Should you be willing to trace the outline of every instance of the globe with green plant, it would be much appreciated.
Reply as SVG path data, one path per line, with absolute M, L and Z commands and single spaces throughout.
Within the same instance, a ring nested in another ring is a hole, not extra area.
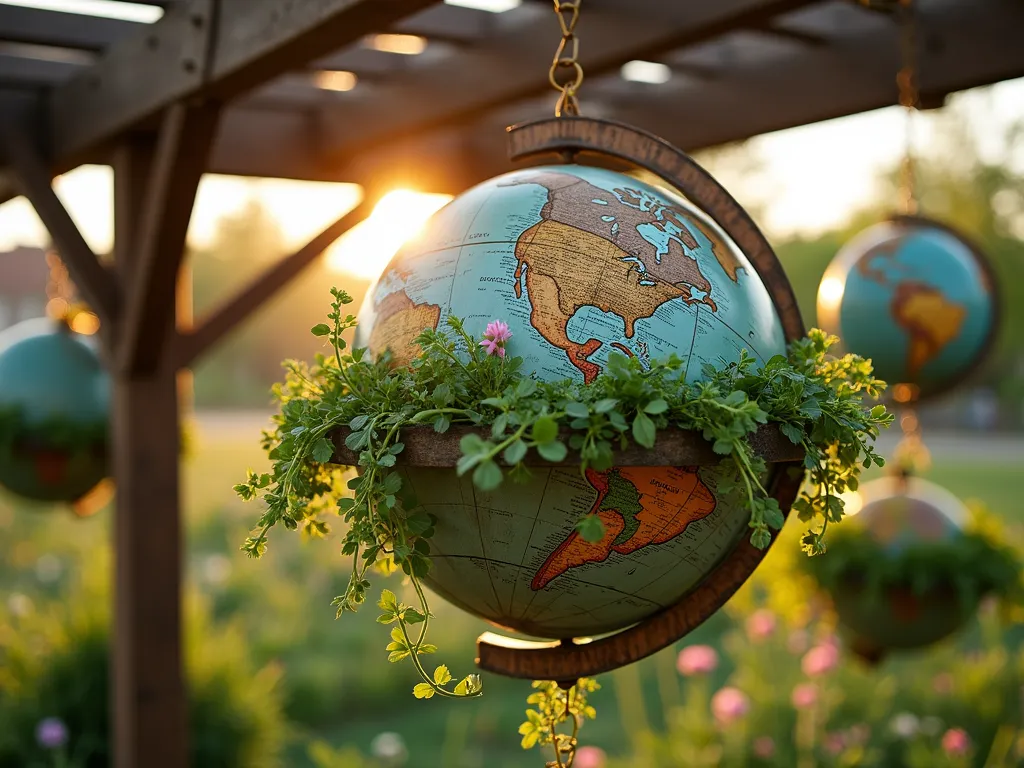
M 570 165 L 535 168 L 499 176 L 466 192 L 436 214 L 418 237 L 395 256 L 363 304 L 357 345 L 366 344 L 372 354 L 390 350 L 396 362 L 405 363 L 416 355 L 416 339 L 425 328 L 446 331 L 445 318 L 458 315 L 469 335 L 483 335 L 483 352 L 523 358 L 522 373 L 547 381 L 567 378 L 589 384 L 618 360 L 635 359 L 641 366 L 676 355 L 685 360 L 682 380 L 701 381 L 703 366 L 737 363 L 742 353 L 761 364 L 785 352 L 785 337 L 770 294 L 747 258 L 716 225 L 679 197 L 621 174 L 595 168 Z M 719 491 L 715 472 L 695 467 L 612 467 L 602 470 L 553 467 L 534 471 L 528 481 L 485 491 L 440 469 L 408 468 L 402 475 L 423 511 L 435 517 L 429 585 L 448 600 L 499 625 L 542 637 L 574 637 L 619 629 L 673 604 L 696 585 L 748 529 L 749 511 Z M 587 541 L 575 527 L 577 520 L 586 512 L 598 516 L 605 529 L 599 541 Z

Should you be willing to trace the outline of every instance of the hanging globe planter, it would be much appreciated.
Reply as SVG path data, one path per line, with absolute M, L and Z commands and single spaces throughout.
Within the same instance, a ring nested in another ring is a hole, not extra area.
M 108 447 L 109 381 L 96 352 L 88 338 L 75 333 L 63 322 L 46 319 L 24 321 L 0 333 L 0 486 L 12 493 L 32 501 L 73 503 L 85 496 L 108 476 Z
M 886 477 L 863 485 L 858 493 L 863 507 L 832 536 L 826 556 L 809 560 L 806 565 L 832 601 L 842 632 L 847 635 L 853 652 L 870 663 L 876 663 L 892 651 L 920 649 L 944 639 L 963 627 L 975 613 L 980 599 L 988 595 L 1005 596 L 1018 588 L 1020 565 L 1016 553 L 970 522 L 971 513 L 955 496 L 939 486 L 915 477 Z
M 823 329 L 839 336 L 844 349 L 872 360 L 877 375 L 894 386 L 895 399 L 905 402 L 937 396 L 960 383 L 976 369 L 990 347 L 998 324 L 998 296 L 989 262 L 975 245 L 947 225 L 919 216 L 897 216 L 873 226 L 858 235 L 838 253 L 822 277 L 817 300 L 818 322 Z

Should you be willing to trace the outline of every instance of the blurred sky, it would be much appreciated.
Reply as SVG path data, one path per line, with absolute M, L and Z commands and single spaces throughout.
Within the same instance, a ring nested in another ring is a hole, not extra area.
M 895 165 L 904 149 L 905 117 L 902 108 L 895 107 L 760 136 L 748 143 L 761 168 L 754 174 L 724 172 L 722 179 L 740 202 L 758 203 L 763 217 L 760 223 L 771 237 L 816 233 L 843 223 L 852 211 L 872 200 L 879 173 Z M 357 203 L 361 192 L 358 186 L 207 175 L 201 183 L 190 229 L 190 243 L 200 247 L 210 242 L 220 216 L 241 209 L 251 197 L 263 204 L 277 220 L 289 247 L 298 245 Z M 399 243 L 448 198 L 442 196 L 391 195 L 371 221 L 346 236 L 329 254 L 330 263 L 342 270 L 355 263 L 361 276 L 372 277 L 384 267 Z M 1024 119 L 1024 78 L 961 94 L 957 100 L 971 118 L 972 131 L 983 159 L 1024 169 L 1024 156 L 1006 157 L 1001 140 L 1010 124 Z M 100 253 L 110 250 L 112 239 L 112 174 L 108 167 L 86 165 L 59 178 L 55 187 L 92 247 Z M 0 206 L 0 251 L 18 245 L 44 245 L 45 231 L 27 202 L 18 198 Z M 935 113 L 921 113 L 915 117 L 915 140 L 922 155 L 935 146 Z M 395 231 L 395 221 L 410 222 L 407 230 Z

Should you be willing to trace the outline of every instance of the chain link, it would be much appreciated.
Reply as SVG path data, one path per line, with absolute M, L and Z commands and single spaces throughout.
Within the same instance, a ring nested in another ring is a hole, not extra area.
M 555 13 L 558 19 L 562 37 L 556 49 L 549 72 L 549 80 L 553 88 L 560 92 L 555 108 L 556 118 L 565 115 L 578 116 L 580 112 L 577 93 L 584 79 L 583 68 L 578 60 L 579 38 L 574 34 L 579 19 L 581 0 L 553 0 Z M 568 71 L 569 77 L 559 78 L 560 69 Z
M 915 22 L 913 0 L 900 0 L 901 50 L 902 67 L 897 74 L 897 83 L 899 91 L 899 101 L 906 111 L 906 128 L 904 156 L 901 169 L 901 200 L 904 213 L 915 214 L 917 210 L 915 183 L 914 139 L 914 117 L 919 103 L 918 82 L 916 67 L 916 57 Z

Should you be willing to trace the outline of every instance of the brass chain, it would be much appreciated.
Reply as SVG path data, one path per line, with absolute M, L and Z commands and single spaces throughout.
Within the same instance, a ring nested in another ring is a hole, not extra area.
M 579 40 L 575 33 L 579 17 L 582 0 L 553 0 L 554 8 L 562 34 L 549 70 L 549 80 L 553 88 L 560 92 L 555 108 L 555 117 L 561 117 L 565 115 L 576 116 L 580 114 L 577 94 L 584 78 L 583 69 L 578 59 Z M 560 82 L 559 70 L 569 70 L 569 77 Z
M 905 131 L 906 129 L 904 156 L 901 168 L 900 196 L 904 213 L 911 215 L 917 213 L 917 204 L 915 186 L 914 137 L 913 133 L 915 113 L 919 103 L 918 80 L 916 66 L 915 22 L 913 0 L 900 0 L 901 50 L 902 64 L 896 78 L 899 91 L 899 102 L 906 112 Z
M 919 104 L 918 76 L 916 64 L 915 15 L 914 0 L 856 0 L 860 5 L 871 9 L 895 14 L 899 20 L 901 40 L 900 45 L 901 65 L 896 77 L 899 94 L 899 104 L 904 107 L 906 113 L 905 128 L 905 149 L 900 171 L 900 190 L 901 206 L 905 214 L 911 215 L 917 212 L 917 203 L 915 187 L 915 167 L 913 151 L 913 138 L 914 116 Z

